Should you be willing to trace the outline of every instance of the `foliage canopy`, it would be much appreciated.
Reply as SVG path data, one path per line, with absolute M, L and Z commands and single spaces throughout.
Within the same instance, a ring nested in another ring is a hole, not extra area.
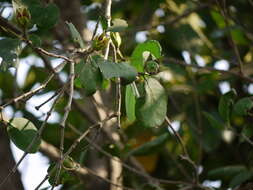
M 253 137 L 252 119 L 253 55 L 252 49 L 253 33 L 252 12 L 253 4 L 251 0 L 204 0 L 157 0 L 151 1 L 103 0 L 78 1 L 74 6 L 70 1 L 0 0 L 0 58 L 0 118 L 1 126 L 8 131 L 9 139 L 19 148 L 24 151 L 24 158 L 28 153 L 43 152 L 51 161 L 46 178 L 52 187 L 62 184 L 61 189 L 75 190 L 84 189 L 167 189 L 251 189 L 253 177 L 252 155 Z M 0 179 L 0 187 L 5 184 L 17 169 L 17 164 L 4 179 Z M 32 99 L 50 93 L 50 97 L 40 103 Z M 215 179 L 221 184 L 217 187 L 212 187 L 206 183 Z M 14 114 L 6 116 L 6 109 L 12 109 Z M 28 73 L 18 73 L 25 66 Z M 99 172 L 99 166 L 104 172 L 104 177 Z M 68 2 L 72 13 L 66 10 Z M 23 74 L 23 83 L 17 80 Z M 10 15 L 6 15 L 10 7 Z M 86 180 L 95 178 L 100 180 Z M 45 110 L 46 104 L 49 109 Z

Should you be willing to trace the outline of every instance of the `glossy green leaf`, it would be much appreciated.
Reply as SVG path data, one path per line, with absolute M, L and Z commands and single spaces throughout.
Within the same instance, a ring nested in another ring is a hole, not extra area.
M 152 78 L 148 78 L 145 83 L 145 96 L 138 99 L 137 98 L 136 109 L 136 116 L 137 118 L 144 126 L 149 127 L 155 127 L 160 126 L 163 122 L 166 116 L 167 110 L 167 97 L 165 89 L 163 87 L 156 79 Z
M 253 102 L 251 98 L 250 97 L 247 97 L 243 98 L 236 102 L 233 108 L 233 113 L 240 116 L 244 116 L 248 115 L 248 111 L 252 109 L 253 107 Z
M 32 141 L 33 139 L 37 137 L 37 129 L 32 122 L 27 119 L 23 118 L 14 118 L 9 121 L 7 128 L 8 133 L 11 139 L 17 147 L 24 151 L 26 151 L 30 153 L 34 153 L 37 152 L 40 146 L 41 141 L 38 137 L 35 141 L 29 150 L 26 150 L 29 145 Z
M 20 43 L 21 42 L 17 39 L 5 38 L 4 39 L 0 39 L 0 57 L 2 58 L 2 62 L 0 64 L 0 71 L 5 71 L 10 67 L 14 66 L 14 62 L 17 57 L 17 49 Z
M 131 84 L 126 86 L 125 95 L 125 104 L 126 114 L 129 121 L 132 122 L 136 119 L 135 114 L 135 109 L 136 99 L 132 85 Z
M 102 82 L 103 82 L 102 76 L 98 68 L 94 66 L 90 63 L 86 63 L 80 62 L 82 63 L 77 64 L 75 69 L 77 74 L 77 77 L 75 81 L 75 84 L 80 87 L 83 87 L 87 96 L 91 95 L 96 92 L 97 89 L 102 86 Z
M 102 61 L 98 63 L 98 65 L 103 75 L 106 79 L 110 79 L 114 77 L 120 77 L 126 80 L 126 83 L 130 83 L 136 79 L 137 73 L 135 69 L 133 67 L 126 63 L 113 63 L 109 61 Z
M 168 133 L 164 133 L 166 134 L 162 134 L 161 136 L 157 137 L 153 140 L 142 145 L 136 148 L 129 152 L 129 155 L 133 155 L 137 156 L 151 154 L 159 151 L 159 149 L 168 139 L 168 135 L 169 137 Z
M 128 27 L 128 25 L 126 21 L 122 19 L 115 19 L 112 21 L 113 25 L 111 27 L 107 28 L 107 31 L 116 32 L 120 32 L 124 30 Z
M 233 99 L 234 99 L 236 95 L 236 91 L 234 89 L 228 92 L 223 95 L 222 96 L 220 99 L 218 109 L 219 113 L 223 119 L 224 119 L 227 124 L 231 123 L 230 122 L 230 118 L 231 108 L 234 101 Z
M 139 73 L 144 71 L 144 63 L 145 59 L 143 55 L 144 52 L 149 52 L 157 59 L 161 58 L 161 47 L 158 41 L 152 40 L 142 43 L 137 45 L 133 52 L 131 56 L 131 65 L 135 67 Z
M 72 38 L 74 42 L 79 44 L 82 49 L 85 47 L 84 44 L 83 40 L 80 34 L 77 30 L 75 26 L 70 22 L 66 22 L 69 28 Z
M 250 180 L 253 176 L 253 171 L 245 171 L 241 172 L 234 177 L 233 178 L 230 183 L 229 186 L 231 187 L 235 187 L 239 185 L 240 185 L 248 180 Z

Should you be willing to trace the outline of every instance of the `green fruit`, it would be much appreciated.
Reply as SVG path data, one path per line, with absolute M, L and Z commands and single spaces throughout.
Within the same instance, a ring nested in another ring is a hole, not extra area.
M 158 72 L 159 68 L 159 64 L 157 62 L 153 61 L 148 61 L 147 63 L 146 61 L 145 67 L 145 71 L 148 73 L 154 74 Z

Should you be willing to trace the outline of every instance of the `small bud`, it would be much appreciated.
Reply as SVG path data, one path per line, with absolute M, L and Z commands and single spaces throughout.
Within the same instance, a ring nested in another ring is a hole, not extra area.
M 109 43 L 109 38 L 107 37 L 105 33 L 103 33 L 100 35 L 95 37 L 92 43 L 92 48 L 97 51 L 106 48 L 108 41 Z
M 23 8 L 18 8 L 16 11 L 16 19 L 17 23 L 20 27 L 25 28 L 27 27 L 31 19 L 31 16 L 29 11 L 27 7 L 21 7 Z

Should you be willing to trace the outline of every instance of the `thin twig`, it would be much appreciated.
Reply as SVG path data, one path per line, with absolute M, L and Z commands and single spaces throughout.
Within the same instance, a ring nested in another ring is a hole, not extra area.
M 55 187 L 56 186 L 59 179 L 59 177 L 60 173 L 58 173 L 61 168 L 59 165 L 62 165 L 63 161 L 70 155 L 75 148 L 86 136 L 90 131 L 93 128 L 97 126 L 103 127 L 104 123 L 113 118 L 117 116 L 115 114 L 111 115 L 102 121 L 94 124 L 87 128 L 89 129 L 87 130 L 78 137 L 72 144 L 66 152 L 64 155 L 61 149 L 59 155 L 60 153 L 60 156 L 59 163 L 52 168 L 52 169 L 46 176 L 40 184 L 41 185 L 36 187 L 39 187 L 44 183 L 46 178 L 49 178 L 56 170 L 56 175 L 54 183 L 51 189 Z M 53 152 L 59 152 L 58 150 Z
M 110 190 L 119 190 L 123 189 L 122 186 L 122 180 L 117 180 L 120 179 L 121 172 L 119 172 L 119 170 L 121 171 L 122 169 L 122 168 L 121 164 L 119 164 L 113 163 L 115 162 L 111 160 L 111 165 L 112 169 L 111 176 L 112 183 L 111 184 Z M 120 79 L 119 77 L 115 80 L 117 80 L 117 85 L 116 89 L 117 97 L 117 127 L 120 128 L 121 124 L 120 125 L 121 109 L 121 92 Z M 107 21 L 107 26 L 110 27 L 111 25 L 111 12 L 112 0 L 106 0 L 105 3 L 105 17 Z M 109 39 L 105 52 L 104 59 L 107 60 L 109 55 L 110 47 L 111 43 L 113 45 L 110 38 L 110 31 L 108 31 L 107 30 L 106 35 Z M 115 46 L 114 49 L 114 61 L 117 62 L 116 51 Z M 116 173 L 113 172 L 116 171 Z M 114 188 L 117 187 L 119 188 Z
M 17 103 L 17 102 L 28 98 L 32 96 L 46 87 L 48 84 L 53 78 L 55 74 L 53 72 L 46 80 L 44 83 L 35 89 L 25 93 L 9 101 L 0 107 L 4 107 L 3 108 L 13 103 Z
M 226 6 L 226 1 L 223 0 L 223 5 L 224 3 L 223 7 L 219 4 L 221 3 L 217 1 L 219 0 L 216 0 L 216 3 L 219 8 L 221 13 L 224 18 L 226 26 L 229 30 L 229 41 L 232 47 L 236 58 L 239 64 L 240 74 L 243 76 L 244 75 L 243 70 L 243 63 L 241 59 L 239 51 L 237 45 L 236 45 L 232 36 L 231 29 L 229 29 L 229 20 L 227 11 Z
M 184 12 L 180 15 L 179 15 L 174 18 L 170 20 L 166 20 L 162 22 L 159 22 L 155 25 L 148 24 L 148 25 L 141 26 L 133 28 L 134 31 L 147 30 L 151 30 L 149 29 L 155 28 L 160 25 L 172 26 L 173 25 L 177 23 L 182 19 L 183 19 L 196 12 L 204 9 L 210 6 L 209 4 L 205 4 L 203 3 L 196 7 L 191 9 L 189 9 Z
M 241 74 L 242 73 L 237 73 L 232 71 L 226 70 L 222 70 L 216 69 L 212 67 L 210 67 L 204 66 L 206 67 L 199 66 L 195 64 L 188 64 L 181 60 L 176 59 L 172 58 L 166 58 L 164 59 L 165 61 L 171 63 L 169 62 L 173 62 L 185 67 L 193 67 L 193 68 L 205 70 L 219 72 L 217 73 L 227 74 L 238 77 L 239 78 L 245 81 L 247 81 L 253 83 L 253 78 L 249 77 L 246 76 Z M 169 63 L 165 63 L 167 64 Z
M 0 16 L 0 28 L 2 28 L 2 29 L 10 32 L 20 39 L 24 41 L 29 45 L 36 51 L 48 56 L 52 57 L 59 58 L 63 59 L 68 62 L 72 62 L 73 60 L 67 57 L 62 55 L 58 55 L 47 51 L 39 47 L 37 47 L 33 46 L 32 41 L 28 39 L 24 33 L 19 29 L 15 26 L 10 23 L 4 18 Z
M 162 179 L 155 178 L 148 175 L 149 174 L 144 173 L 140 170 L 133 167 L 118 159 L 116 159 L 109 153 L 104 150 L 98 145 L 89 138 L 87 137 L 85 137 L 85 140 L 93 147 L 98 151 L 103 154 L 109 158 L 114 160 L 115 161 L 121 163 L 123 167 L 136 174 L 147 179 L 150 183 L 153 182 L 157 183 L 172 184 L 190 184 L 182 181 L 177 181 Z M 80 131 L 72 125 L 69 125 L 70 129 L 76 133 L 77 134 L 81 135 L 83 133 Z
M 74 81 L 75 73 L 74 69 L 75 63 L 73 62 L 71 62 L 70 69 L 69 79 L 70 83 L 69 92 L 69 97 L 68 102 L 64 110 L 65 112 L 62 120 L 60 124 L 61 133 L 60 140 L 60 158 L 61 158 L 58 164 L 58 171 L 57 169 L 55 180 L 53 185 L 51 189 L 52 190 L 53 190 L 58 181 L 62 165 L 63 160 L 64 142 L 66 121 L 68 117 L 69 113 L 71 109 L 72 102 L 74 91 Z
M 53 104 L 49 111 L 48 110 L 47 115 L 41 126 L 37 132 L 36 134 L 31 141 L 31 142 L 27 147 L 21 158 L 18 161 L 14 167 L 10 171 L 6 176 L 3 181 L 2 181 L 0 185 L 0 190 L 1 188 L 1 186 L 4 185 L 7 180 L 14 174 L 21 163 L 28 154 L 31 149 L 33 145 L 36 140 L 41 138 L 42 133 L 53 110 L 56 104 L 64 91 L 65 86 L 63 86 L 61 92 L 56 99 Z
M 111 25 L 111 8 L 112 0 L 106 0 L 105 5 L 105 17 L 107 21 L 107 26 L 110 27 Z M 105 49 L 104 59 L 107 60 L 109 55 L 110 46 L 111 40 L 110 40 L 109 40 L 107 44 L 106 51 Z M 110 32 L 108 30 L 106 33 L 106 36 L 110 39 Z
M 121 87 L 121 81 L 120 77 L 117 77 L 116 80 L 116 90 L 117 104 L 116 102 L 117 110 L 117 126 L 120 130 L 121 126 L 121 106 L 122 102 Z M 118 62 L 117 57 L 117 51 L 115 46 L 112 42 L 111 44 L 113 48 L 114 60 L 114 61 L 117 65 Z
M 96 23 L 96 25 L 92 35 L 91 41 L 93 41 L 96 35 L 98 28 L 100 19 L 98 19 Z
M 34 107 L 36 108 L 34 109 L 38 110 L 43 106 L 49 102 L 50 101 L 57 96 L 58 96 L 58 95 L 60 92 L 59 88 L 54 94 L 45 101 L 39 105 Z
M 38 187 L 37 185 L 34 190 L 39 190 L 39 189 L 46 181 L 50 176 L 47 174 L 40 183 L 39 185 L 38 183 Z
M 166 115 L 165 120 L 170 128 L 173 132 L 174 134 L 177 138 L 183 150 L 184 154 L 184 155 L 180 157 L 187 161 L 193 166 L 194 170 L 195 177 L 196 179 L 195 183 L 199 184 L 198 169 L 197 165 L 194 162 L 190 157 L 186 148 L 183 142 L 183 141 L 180 136 L 177 132 L 178 131 L 175 131 L 168 117 Z

